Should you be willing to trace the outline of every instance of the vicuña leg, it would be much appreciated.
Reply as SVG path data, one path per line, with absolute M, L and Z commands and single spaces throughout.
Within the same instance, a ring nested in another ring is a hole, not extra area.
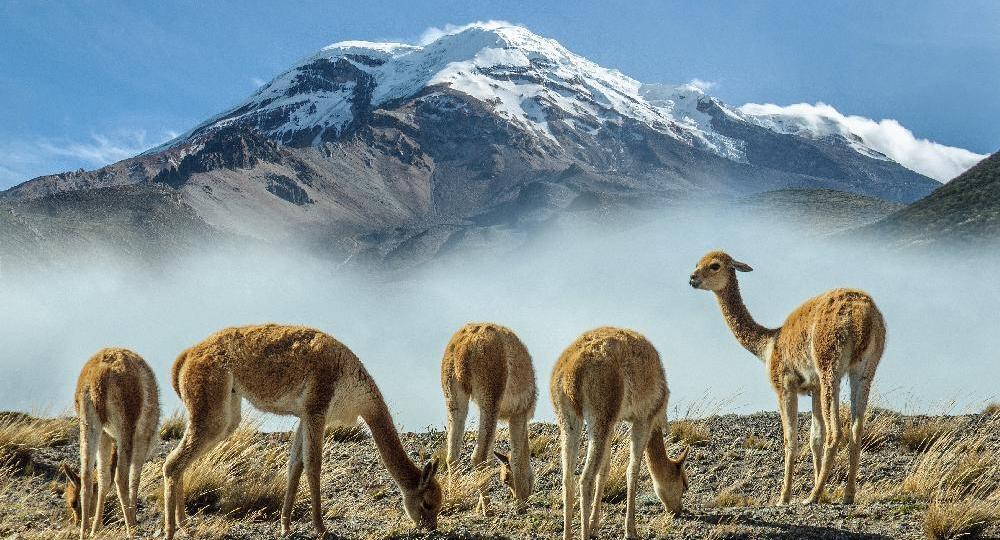
M 300 421 L 304 428 L 302 450 L 304 467 L 310 492 L 312 521 L 318 538 L 322 539 L 327 531 L 323 521 L 321 506 L 321 488 L 320 484 L 322 457 L 323 435 L 325 424 L 325 417 L 321 415 L 303 417 Z
M 176 532 L 177 524 L 182 521 L 184 509 L 183 476 L 185 471 L 194 461 L 219 443 L 224 437 L 229 429 L 232 418 L 231 406 L 233 385 L 232 376 L 220 371 L 203 375 L 200 385 L 182 389 L 182 400 L 185 404 L 188 412 L 188 425 L 179 444 L 167 457 L 163 466 L 164 482 L 164 512 L 166 540 L 171 540 Z
M 610 464 L 611 460 L 610 457 L 604 460 L 603 465 L 596 477 L 594 490 L 595 494 L 589 516 L 590 523 L 589 527 L 592 536 L 597 536 L 599 532 L 602 518 L 603 507 L 603 496 L 605 484 L 610 471 Z M 609 445 L 608 453 L 610 454 L 612 450 Z
M 113 451 L 114 441 L 107 433 L 102 431 L 97 454 L 97 493 L 95 501 L 95 507 L 94 520 L 91 533 L 95 534 L 103 528 L 104 522 L 104 511 L 106 498 L 114 475 L 112 468 L 112 460 L 111 456 Z
M 582 540 L 589 540 L 591 533 L 589 515 L 592 511 L 595 497 L 600 497 L 604 494 L 595 492 L 597 474 L 604 468 L 604 464 L 608 457 L 612 425 L 606 418 L 592 418 L 587 422 L 590 430 L 590 436 L 587 455 L 580 481 L 581 505 L 581 518 Z
M 818 391 L 813 391 L 812 398 L 810 436 L 810 445 L 813 458 L 814 478 L 814 482 L 818 482 L 819 476 L 824 455 L 823 448 L 825 437 L 825 421 L 823 415 L 820 395 Z
M 847 483 L 844 494 L 844 504 L 853 504 L 856 491 L 856 485 L 861 446 L 864 435 L 865 419 L 869 396 L 871 382 L 871 378 L 867 376 L 867 362 L 863 362 L 850 373 L 850 379 L 851 400 L 850 404 L 851 414 L 851 426 L 849 454 L 849 469 Z
M 449 482 L 449 489 L 451 488 L 461 455 L 465 430 L 465 426 L 469 408 L 469 397 L 455 382 L 451 387 L 446 398 L 448 410 L 448 436 L 447 459 Z
M 564 410 L 558 415 L 560 430 L 563 494 L 564 518 L 564 540 L 572 540 L 573 536 L 572 520 L 574 515 L 575 495 L 576 486 L 573 480 L 576 465 L 579 453 L 579 448 L 582 431 L 582 419 L 574 414 L 575 412 Z M 566 403 L 564 407 L 571 407 Z
M 797 416 L 798 408 L 798 395 L 792 390 L 783 388 L 779 394 L 779 409 L 782 421 L 785 456 L 783 483 L 778 505 L 788 504 L 790 501 L 792 485 L 792 477 L 798 450 L 798 442 L 797 438 L 798 420 Z
M 810 504 L 820 501 L 824 490 L 824 486 L 835 463 L 836 450 L 841 438 L 841 428 L 839 418 L 839 381 L 834 377 L 821 377 L 820 390 L 822 411 L 826 426 L 826 437 L 824 443 L 824 456 L 819 475 L 812 491 L 809 496 L 804 502 Z
M 288 536 L 291 532 L 291 516 L 299 485 L 301 476 L 304 468 L 303 461 L 303 451 L 302 451 L 304 436 L 303 422 L 300 420 L 298 427 L 292 439 L 288 465 L 286 491 L 281 513 L 281 536 Z
M 118 458 L 116 470 L 115 481 L 126 526 L 126 530 L 131 537 L 135 527 L 134 514 L 128 488 L 129 486 L 129 470 L 133 461 L 134 451 L 134 447 L 133 442 L 134 434 L 133 430 L 126 429 L 117 443 L 117 448 Z
M 519 499 L 519 505 L 526 503 L 530 488 L 530 450 L 528 436 L 528 415 L 519 415 L 510 419 L 509 425 L 511 448 L 511 468 L 514 475 L 515 489 Z
M 81 487 L 79 493 L 82 517 L 80 521 L 80 539 L 83 540 L 90 533 L 91 519 L 96 519 L 94 510 L 95 504 L 92 487 L 93 483 L 94 466 L 97 456 L 102 428 L 95 411 L 83 410 L 81 414 L 80 425 L 80 458 L 81 462 L 80 469 Z
M 479 408 L 480 414 L 477 444 L 472 457 L 472 463 L 473 467 L 479 466 L 487 460 L 494 448 L 496 430 L 497 426 L 499 409 L 499 399 L 482 398 L 479 403 Z
M 634 422 L 632 426 L 631 435 L 630 458 L 627 474 L 626 526 L 626 538 L 638 538 L 635 520 L 635 502 L 639 479 L 639 473 L 645 449 L 649 443 L 651 428 L 647 423 Z

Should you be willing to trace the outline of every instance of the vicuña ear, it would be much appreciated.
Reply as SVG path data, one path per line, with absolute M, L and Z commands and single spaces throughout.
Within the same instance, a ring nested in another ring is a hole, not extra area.
M 685 447 L 677 458 L 671 460 L 675 465 L 679 466 L 683 465 L 686 460 L 689 451 L 689 447 Z
M 80 485 L 80 478 L 76 472 L 71 469 L 67 463 L 63 462 L 60 466 L 61 470 L 66 477 L 68 481 L 75 485 L 78 489 Z
M 502 464 L 507 465 L 509 466 L 510 462 L 510 460 L 509 456 L 500 452 L 495 451 L 493 452 L 495 456 Z
M 754 269 L 751 266 L 745 263 L 737 261 L 733 261 L 733 266 L 735 270 L 742 272 L 750 272 Z

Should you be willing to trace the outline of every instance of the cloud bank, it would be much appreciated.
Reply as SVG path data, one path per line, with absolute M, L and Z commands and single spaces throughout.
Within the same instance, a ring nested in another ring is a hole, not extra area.
M 477 21 L 463 25 L 447 24 L 442 27 L 429 27 L 423 31 L 416 45 L 426 45 L 438 39 L 443 36 L 458 33 L 472 27 L 482 27 L 490 29 L 512 26 L 525 26 L 502 20 L 490 20 L 486 21 Z
M 784 106 L 765 104 L 748 103 L 738 108 L 741 112 L 767 122 L 773 122 L 781 129 L 792 133 L 806 131 L 822 136 L 833 134 L 847 135 L 852 134 L 860 138 L 865 145 L 880 152 L 907 168 L 942 182 L 947 182 L 988 156 L 975 153 L 965 149 L 943 145 L 926 139 L 918 138 L 909 130 L 893 119 L 874 120 L 857 115 L 844 115 L 828 104 L 819 102 L 815 104 L 801 103 Z

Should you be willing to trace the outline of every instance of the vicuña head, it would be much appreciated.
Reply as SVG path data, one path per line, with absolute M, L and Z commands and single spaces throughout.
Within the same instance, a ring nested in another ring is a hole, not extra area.
M 778 398 L 785 443 L 785 472 L 779 504 L 790 502 L 793 469 L 797 451 L 798 394 L 812 395 L 812 422 L 810 444 L 813 455 L 815 485 L 805 503 L 814 503 L 819 500 L 830 472 L 841 436 L 839 416 L 840 382 L 847 375 L 850 383 L 852 429 L 850 433 L 848 478 L 844 493 L 844 503 L 853 503 L 864 422 L 871 384 L 885 345 L 885 325 L 882 315 L 869 295 L 857 289 L 834 289 L 805 301 L 787 317 L 782 327 L 772 329 L 758 324 L 750 314 L 742 299 L 736 272 L 750 272 L 753 268 L 721 251 L 711 251 L 701 258 L 689 278 L 691 287 L 714 292 L 724 318 L 738 342 L 765 364 L 769 380 Z
M 723 251 L 712 251 L 701 258 L 689 280 L 689 284 L 695 288 L 713 291 L 721 291 L 736 281 L 736 271 L 749 272 L 753 270 L 751 266 L 745 263 L 737 261 Z

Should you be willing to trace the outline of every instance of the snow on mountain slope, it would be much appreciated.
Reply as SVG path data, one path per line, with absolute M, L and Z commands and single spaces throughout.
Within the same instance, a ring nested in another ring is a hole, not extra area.
M 556 41 L 535 35 L 523 27 L 494 23 L 477 23 L 446 33 L 426 45 L 348 41 L 328 45 L 259 89 L 245 102 L 195 128 L 169 145 L 188 139 L 192 135 L 248 121 L 269 136 L 307 146 L 338 136 L 348 127 L 360 109 L 374 109 L 389 102 L 413 96 L 428 87 L 442 84 L 492 106 L 498 116 L 559 146 L 549 127 L 549 122 L 562 122 L 571 129 L 594 129 L 607 123 L 618 124 L 626 120 L 643 123 L 653 130 L 740 162 L 739 143 L 713 134 L 708 125 L 675 116 L 671 107 L 651 103 L 640 95 L 641 83 L 615 70 L 606 69 L 566 49 Z M 313 76 L 318 71 L 335 76 L 339 84 L 332 85 Z M 305 142 L 298 134 L 309 132 L 311 139 Z
M 842 136 L 858 152 L 871 158 L 894 161 L 912 170 L 943 182 L 954 178 L 986 157 L 964 149 L 946 146 L 924 139 L 917 139 L 912 132 L 890 118 L 876 121 L 861 116 L 845 115 L 830 105 L 819 103 L 813 105 L 802 103 L 785 106 L 766 104 L 747 103 L 737 109 L 747 118 L 766 128 L 776 131 L 814 139 L 831 136 Z

